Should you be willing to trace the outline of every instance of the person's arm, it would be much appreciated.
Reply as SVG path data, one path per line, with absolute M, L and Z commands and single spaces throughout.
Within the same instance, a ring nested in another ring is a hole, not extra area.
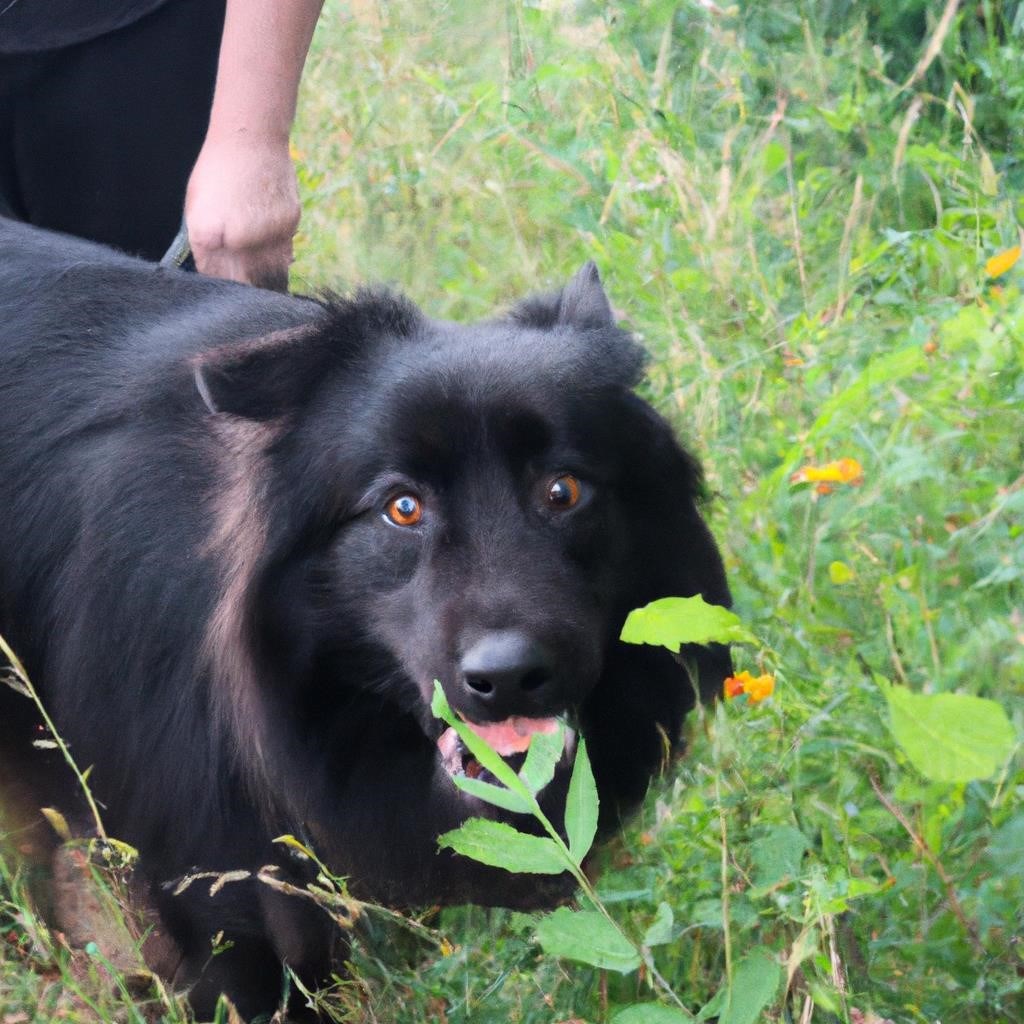
M 289 153 L 289 141 L 301 73 L 323 0 L 228 0 L 209 129 L 188 184 L 185 208 L 186 223 L 197 267 L 202 273 L 284 290 L 292 255 L 292 239 L 299 222 L 300 210 L 295 173 Z

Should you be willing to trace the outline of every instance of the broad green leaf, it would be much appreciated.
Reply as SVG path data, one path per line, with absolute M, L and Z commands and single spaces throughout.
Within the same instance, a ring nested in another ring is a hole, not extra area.
M 724 607 L 708 604 L 700 595 L 685 598 L 671 597 L 660 599 L 629 613 L 619 638 L 627 643 L 663 646 L 675 653 L 685 644 L 734 643 L 757 643 L 756 638 L 744 627 L 736 614 Z
M 519 774 L 520 778 L 531 793 L 536 794 L 551 782 L 564 749 L 566 730 L 565 724 L 559 723 L 558 729 L 553 733 L 537 733 L 532 736 L 525 761 Z
M 879 679 L 889 707 L 891 732 L 913 765 L 923 775 L 932 781 L 950 783 L 989 778 L 1009 756 L 1015 741 L 1014 729 L 1003 707 L 992 700 L 956 693 L 920 694 Z
M 451 780 L 460 790 L 485 802 L 515 813 L 531 813 L 532 807 L 530 803 L 518 793 L 506 788 L 480 779 L 476 779 L 463 775 L 454 775 Z
M 579 865 L 590 849 L 596 834 L 598 822 L 599 800 L 595 781 L 587 753 L 585 741 L 580 737 L 566 800 L 565 815 L 565 825 L 570 853 L 575 863 Z
M 801 831 L 791 825 L 779 825 L 771 828 L 753 844 L 754 886 L 763 889 L 773 886 L 787 878 L 792 879 L 799 877 L 802 857 L 809 847 L 808 841 Z
M 643 939 L 643 945 L 647 947 L 665 944 L 671 941 L 673 936 L 674 916 L 671 908 L 667 903 L 663 902 L 658 906 L 654 921 L 648 928 Z
M 616 1014 L 611 1020 L 611 1024 L 690 1024 L 693 1018 L 679 1009 L 654 1003 L 638 1004 L 630 1006 Z
M 636 969 L 641 963 L 640 955 L 624 935 L 598 911 L 573 911 L 566 907 L 561 907 L 540 921 L 536 937 L 547 954 L 625 973 Z
M 532 796 L 515 771 L 479 736 L 455 715 L 448 703 L 439 681 L 435 680 L 435 687 L 431 707 L 433 714 L 454 728 L 465 745 L 483 768 L 487 769 L 500 783 L 528 800 Z
M 1019 871 L 1021 852 L 1024 848 L 1024 806 L 1022 806 L 1016 815 L 1012 817 L 997 829 L 993 834 L 986 851 L 987 857 L 998 869 L 1008 875 L 1012 872 Z
M 456 829 L 439 836 L 438 845 L 482 863 L 516 873 L 559 874 L 567 870 L 568 866 L 558 846 L 552 839 L 524 834 L 505 823 L 481 818 L 472 818 Z
M 696 1018 L 699 1023 L 712 1018 L 718 1019 L 727 1003 L 728 997 L 728 987 L 721 987 L 699 1011 Z
M 719 1024 L 755 1024 L 761 1012 L 777 992 L 781 978 L 781 968 L 766 949 L 757 948 L 742 959 L 736 967 L 724 1010 L 719 1017 Z

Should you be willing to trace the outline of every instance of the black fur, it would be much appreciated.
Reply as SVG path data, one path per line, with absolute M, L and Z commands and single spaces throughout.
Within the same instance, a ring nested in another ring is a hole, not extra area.
M 729 604 L 721 560 L 698 511 L 701 471 L 658 416 L 633 393 L 644 356 L 630 336 L 617 328 L 592 264 L 556 295 L 527 300 L 505 318 L 468 326 L 430 320 L 404 299 L 382 290 L 318 303 L 164 270 L 77 241 L 0 221 L 0 628 L 22 657 L 105 808 L 107 829 L 138 847 L 159 913 L 184 956 L 178 979 L 200 980 L 192 996 L 205 1012 L 223 985 L 248 1012 L 274 1005 L 280 958 L 315 982 L 329 967 L 329 936 L 320 918 L 252 882 L 226 886 L 214 900 L 198 885 L 176 897 L 164 883 L 192 869 L 227 870 L 287 861 L 271 838 L 285 832 L 304 834 L 355 893 L 395 903 L 471 901 L 525 907 L 558 898 L 565 886 L 511 875 L 436 849 L 435 837 L 474 814 L 500 815 L 458 792 L 441 765 L 429 702 L 433 679 L 440 679 L 452 705 L 476 721 L 570 713 L 587 736 L 607 825 L 640 799 L 695 698 L 685 672 L 667 652 L 616 640 L 627 611 L 661 596 L 697 594 Z M 529 651 L 531 681 L 491 695 L 469 685 L 469 653 L 510 644 Z M 705 697 L 717 690 L 730 665 L 726 651 L 691 650 Z M 414 526 L 395 526 L 382 512 L 397 493 L 419 497 L 424 517 Z M 569 472 L 582 482 L 579 503 L 568 510 L 547 502 L 549 482 Z M 236 946 L 209 963 L 210 936 L 221 929 Z M 556 805 L 564 772 L 548 794 Z

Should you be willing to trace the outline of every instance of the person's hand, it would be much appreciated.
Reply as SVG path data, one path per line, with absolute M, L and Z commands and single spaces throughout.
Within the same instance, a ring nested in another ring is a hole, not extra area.
M 261 138 L 240 131 L 221 138 L 211 132 L 206 138 L 190 178 L 186 195 L 185 218 L 194 259 L 200 273 L 282 291 L 287 290 L 289 267 L 293 257 L 292 240 L 300 219 L 300 207 L 294 166 L 289 154 L 287 137 Z

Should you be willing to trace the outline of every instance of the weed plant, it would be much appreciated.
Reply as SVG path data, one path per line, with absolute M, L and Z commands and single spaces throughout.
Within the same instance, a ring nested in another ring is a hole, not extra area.
M 766 643 L 759 653 L 738 652 L 738 668 L 775 674 L 775 694 L 764 702 L 728 701 L 693 722 L 688 751 L 600 860 L 597 895 L 630 935 L 659 935 L 652 961 L 685 1010 L 651 983 L 651 972 L 591 968 L 542 954 L 533 917 L 471 908 L 424 912 L 430 941 L 371 916 L 354 948 L 351 974 L 316 1001 L 337 1020 L 396 1022 L 663 1022 L 685 1020 L 931 1024 L 1009 1024 L 1023 1020 L 1024 776 L 1018 745 L 986 778 L 951 783 L 921 773 L 894 738 L 882 679 L 915 694 L 963 693 L 993 699 L 1024 727 L 1024 261 L 1016 263 L 1024 213 L 1024 3 L 996 0 L 961 5 L 913 0 L 754 0 L 729 6 L 696 0 L 437 2 L 355 0 L 326 7 L 307 72 L 294 140 L 305 209 L 292 285 L 301 290 L 368 280 L 394 281 L 435 316 L 475 318 L 528 291 L 558 286 L 587 258 L 596 259 L 618 312 L 652 352 L 646 393 L 706 460 L 715 524 L 742 619 Z M 170 1005 L 144 1010 L 83 974 L 34 916 L 13 863 L 0 876 L 0 1021 L 181 1019 Z M 763 1007 L 708 1005 L 726 981 L 754 957 L 779 969 Z M 790 482 L 797 469 L 846 457 L 862 465 L 863 482 L 820 490 Z M 54 985 L 89 994 L 54 1002 Z

